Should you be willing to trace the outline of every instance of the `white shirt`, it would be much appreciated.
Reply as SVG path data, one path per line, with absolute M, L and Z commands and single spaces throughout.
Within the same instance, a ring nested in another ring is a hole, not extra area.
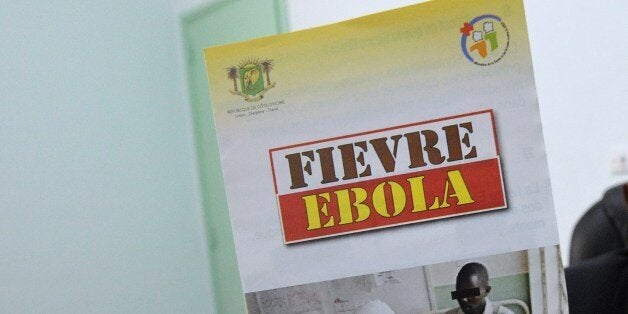
M 496 307 L 494 307 L 491 301 L 487 298 L 486 299 L 485 298 L 486 302 L 485 308 L 483 312 L 483 314 L 514 314 L 514 312 L 513 312 L 504 306 L 499 305 Z M 446 312 L 445 314 L 464 314 L 464 313 L 461 308 L 456 308 Z

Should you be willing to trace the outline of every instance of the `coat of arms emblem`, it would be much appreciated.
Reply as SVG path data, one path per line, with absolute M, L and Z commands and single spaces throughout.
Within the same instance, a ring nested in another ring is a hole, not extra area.
M 226 68 L 228 78 L 233 81 L 233 90 L 229 90 L 232 94 L 244 97 L 244 101 L 251 102 L 258 101 L 262 99 L 265 92 L 266 92 L 275 86 L 276 82 L 271 82 L 269 73 L 273 68 L 275 62 L 271 59 L 266 59 L 262 60 L 258 59 L 245 59 L 237 66 L 231 66 Z

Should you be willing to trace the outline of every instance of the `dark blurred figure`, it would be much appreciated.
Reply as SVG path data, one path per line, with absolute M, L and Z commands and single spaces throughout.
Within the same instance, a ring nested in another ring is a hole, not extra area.
M 586 260 L 617 249 L 627 248 L 628 240 L 628 184 L 612 188 L 605 193 L 603 198 L 589 209 L 579 221 L 576 226 L 573 233 L 570 251 L 570 265 L 576 265 Z
M 570 252 L 570 266 L 565 271 L 569 301 L 570 313 L 611 313 L 628 314 L 628 184 L 612 187 L 606 192 L 601 200 L 590 208 L 576 225 L 573 233 Z

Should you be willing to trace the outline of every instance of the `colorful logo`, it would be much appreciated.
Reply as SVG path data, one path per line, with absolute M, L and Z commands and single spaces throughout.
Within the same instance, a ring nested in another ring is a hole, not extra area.
M 500 17 L 493 15 L 482 15 L 473 19 L 469 22 L 465 22 L 460 29 L 461 37 L 461 46 L 463 54 L 468 60 L 477 65 L 485 66 L 494 64 L 500 61 L 508 51 L 510 39 L 510 35 L 507 27 Z
M 271 82 L 270 77 L 270 73 L 274 66 L 274 61 L 271 59 L 266 59 L 262 60 L 258 59 L 245 59 L 237 66 L 231 66 L 227 68 L 227 78 L 233 81 L 233 90 L 230 90 L 231 94 L 243 97 L 246 102 L 253 102 L 261 100 L 265 92 L 266 92 L 275 86 L 276 82 Z

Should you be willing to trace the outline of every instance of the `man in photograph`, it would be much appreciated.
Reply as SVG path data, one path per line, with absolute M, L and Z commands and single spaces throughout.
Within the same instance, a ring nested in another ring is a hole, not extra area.
M 515 314 L 510 310 L 503 306 L 493 304 L 487 297 L 491 290 L 489 283 L 489 279 L 488 272 L 485 266 L 479 263 L 468 263 L 462 267 L 457 276 L 456 281 L 456 290 L 452 292 L 452 299 L 458 300 L 459 308 L 455 308 L 446 312 L 448 314 Z

